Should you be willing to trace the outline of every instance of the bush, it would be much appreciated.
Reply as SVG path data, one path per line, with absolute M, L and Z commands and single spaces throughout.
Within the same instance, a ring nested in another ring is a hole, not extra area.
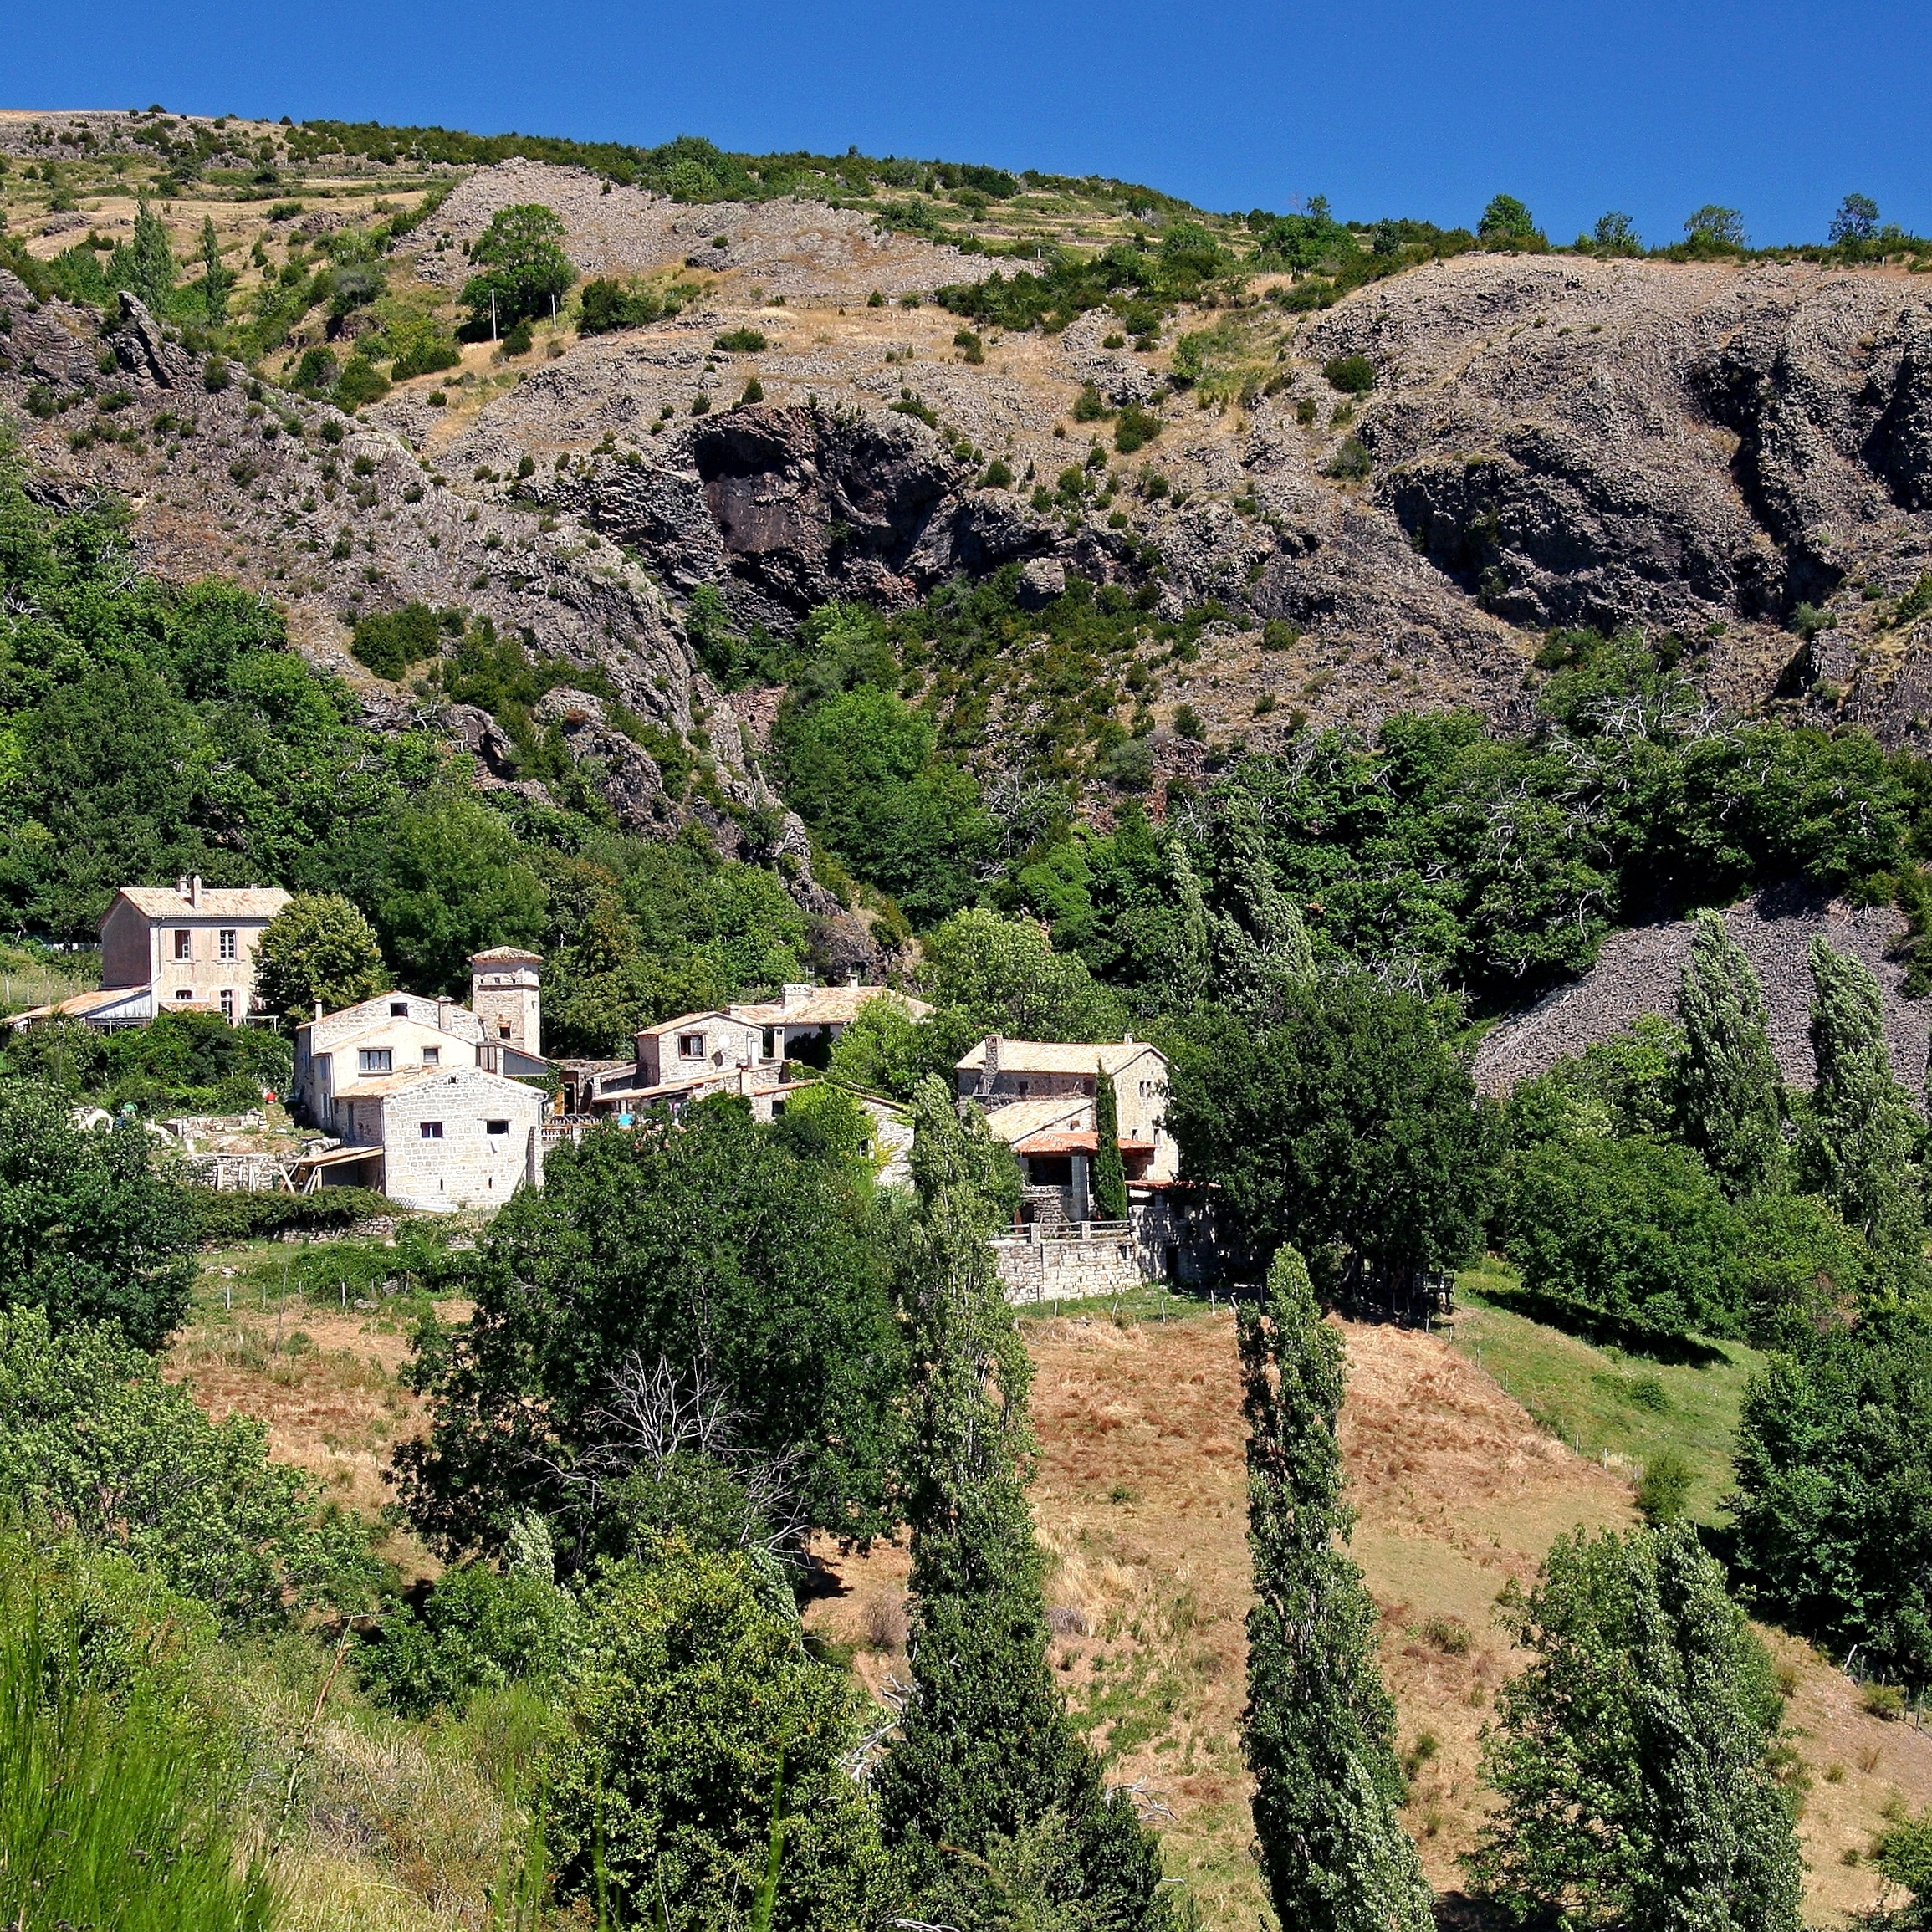
M 506 356 L 520 356 L 529 353 L 533 346 L 534 340 L 529 319 L 525 319 L 514 325 L 503 338 L 502 350 Z
M 366 1531 L 358 1521 L 320 1510 L 304 1475 L 268 1460 L 265 1427 L 242 1415 L 211 1423 L 186 1390 L 163 1382 L 157 1364 L 106 1325 L 57 1334 L 39 1309 L 0 1310 L 0 1494 L 12 1508 L 95 1546 L 118 1549 L 176 1590 L 205 1604 L 229 1628 L 280 1622 L 286 1596 L 356 1605 L 369 1586 Z
M 647 325 L 676 311 L 675 304 L 667 304 L 649 288 L 611 279 L 602 279 L 586 282 L 580 294 L 580 335 L 592 335 Z
M 747 383 L 740 399 L 740 406 L 761 403 L 764 398 L 764 393 L 762 384 L 757 377 L 754 376 Z
M 368 359 L 365 353 L 359 350 L 344 367 L 335 386 L 336 400 L 340 406 L 350 411 L 381 399 L 390 392 L 390 384 Z
M 1090 382 L 1083 384 L 1071 412 L 1075 422 L 1085 423 L 1102 420 L 1109 413 L 1106 401 L 1095 385 Z
M 1014 473 L 1009 466 L 1002 459 L 996 458 L 988 465 L 981 479 L 980 487 L 989 488 L 1007 488 L 1014 482 Z
M 1636 1505 L 1645 1522 L 1653 1526 L 1675 1521 L 1684 1514 L 1693 1478 L 1689 1466 L 1676 1451 L 1667 1449 L 1648 1463 L 1636 1490 Z
M 768 1843 L 780 1779 L 786 1819 L 775 1919 L 793 1932 L 838 1932 L 867 1922 L 881 1857 L 871 1804 L 841 1761 L 861 1735 L 865 1702 L 845 1671 L 818 1660 L 802 1642 L 787 1592 L 762 1582 L 746 1557 L 673 1551 L 650 1567 L 619 1564 L 586 1598 L 588 1660 L 574 1677 L 565 1701 L 575 1746 L 560 1756 L 550 1794 L 551 1845 L 566 1897 L 598 1890 L 600 1863 L 626 1922 L 646 1922 L 661 1896 L 690 1901 L 754 1896 L 766 1871 Z
M 427 337 L 413 343 L 391 363 L 391 380 L 397 382 L 459 365 L 461 359 L 460 350 L 452 340 Z
M 1368 450 L 1357 437 L 1352 435 L 1344 439 L 1333 458 L 1324 467 L 1323 473 L 1336 480 L 1362 481 L 1371 473 L 1372 463 Z
M 435 613 L 427 606 L 414 601 L 396 612 L 375 614 L 360 619 L 355 626 L 350 654 L 379 677 L 400 679 L 412 663 L 436 655 L 440 648 L 441 630 Z
M 200 1243 L 216 1247 L 270 1238 L 288 1232 L 319 1232 L 345 1229 L 359 1222 L 395 1215 L 396 1204 L 380 1193 L 361 1188 L 326 1188 L 313 1194 L 227 1191 L 197 1186 L 182 1190 Z
M 1180 737 L 1197 743 L 1205 738 L 1205 725 L 1197 710 L 1189 703 L 1183 702 L 1173 713 L 1173 727 Z
M 581 1642 L 581 1620 L 575 1599 L 535 1568 L 514 1567 L 503 1574 L 478 1561 L 447 1570 L 426 1593 L 419 1608 L 391 1613 L 357 1657 L 358 1669 L 374 1695 L 404 1715 L 420 1720 L 440 1709 L 459 1716 L 476 1690 L 502 1689 L 514 1682 L 557 1677 L 577 1659 Z M 539 1545 L 546 1561 L 549 1549 L 545 1537 Z
M 713 340 L 713 348 L 727 353 L 744 354 L 762 352 L 769 347 L 769 339 L 760 331 L 749 326 L 742 326 L 718 335 Z
M 1332 358 L 1323 365 L 1323 376 L 1332 388 L 1341 393 L 1357 396 L 1367 393 L 1375 386 L 1377 377 L 1374 366 L 1368 358 L 1360 354 L 1350 354 Z
M 333 391 L 340 369 L 335 356 L 327 348 L 314 345 L 305 350 L 298 362 L 289 380 L 291 386 L 307 394 L 321 395 Z
M 1137 404 L 1129 403 L 1120 411 L 1116 423 L 1115 442 L 1117 453 L 1129 455 L 1139 451 L 1160 434 L 1163 425 L 1158 415 Z
M 1744 1223 L 1701 1161 L 1686 1148 L 1643 1137 L 1612 1141 L 1579 1135 L 1553 1139 L 1515 1157 L 1510 1193 L 1507 1245 L 1527 1288 L 1659 1335 L 1681 1337 L 1692 1331 L 1730 1336 L 1742 1332 L 1741 1293 L 1734 1262 L 1745 1241 Z

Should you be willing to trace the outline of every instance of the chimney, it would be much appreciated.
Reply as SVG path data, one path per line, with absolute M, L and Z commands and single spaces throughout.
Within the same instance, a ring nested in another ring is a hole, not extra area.
M 447 997 L 438 996 L 437 1002 L 437 1025 L 439 1030 L 447 1032 L 450 1030 L 448 1020 L 450 1003 Z
M 201 903 L 202 887 L 202 881 L 198 874 L 190 879 L 188 897 L 191 904 L 198 909 Z
M 324 1017 L 324 1003 L 321 999 L 318 998 L 314 1000 L 314 1020 L 318 1022 Z
M 984 1098 L 991 1096 L 995 1087 L 999 1069 L 1001 1039 L 998 1035 L 991 1035 L 984 1041 L 983 1064 L 979 1086 L 979 1096 Z
M 177 893 L 185 901 L 190 899 L 189 880 L 187 875 L 177 876 Z
M 858 989 L 864 984 L 862 972 L 855 967 L 849 974 L 847 984 L 850 989 Z

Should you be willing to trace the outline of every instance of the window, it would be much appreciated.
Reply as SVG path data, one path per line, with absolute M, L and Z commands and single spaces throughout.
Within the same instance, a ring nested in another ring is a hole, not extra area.
M 176 929 L 173 933 L 173 958 L 177 961 L 187 961 L 192 958 L 192 933 L 191 929 Z
M 179 1002 L 186 1002 L 192 1003 L 194 998 L 193 989 L 190 988 L 177 988 L 175 999 Z
M 678 1043 L 678 1056 L 686 1059 L 699 1059 L 704 1055 L 704 1036 L 700 1033 L 680 1035 Z
M 440 1048 L 433 1046 L 425 1046 L 422 1052 L 422 1064 L 426 1066 L 434 1066 L 440 1065 Z
M 391 1017 L 408 1018 L 409 1009 L 406 1001 L 391 1001 L 389 1005 L 389 1013 Z
M 233 989 L 222 989 L 220 993 L 219 998 L 220 1008 L 222 1016 L 232 1023 L 234 1018 L 235 996 Z
M 498 1020 L 498 1034 L 500 1039 L 508 1040 L 511 1037 L 512 1030 L 510 1024 L 506 1020 Z
M 506 1119 L 486 1120 L 485 1131 L 487 1135 L 508 1137 L 510 1122 Z
M 218 958 L 223 961 L 234 961 L 238 957 L 238 933 L 236 929 L 220 929 L 218 933 Z
M 389 1049 L 365 1049 L 358 1050 L 358 1071 L 361 1074 L 387 1074 L 392 1071 L 392 1050 Z
M 424 1140 L 441 1140 L 443 1137 L 443 1123 L 439 1121 L 423 1121 L 419 1123 L 419 1137 Z

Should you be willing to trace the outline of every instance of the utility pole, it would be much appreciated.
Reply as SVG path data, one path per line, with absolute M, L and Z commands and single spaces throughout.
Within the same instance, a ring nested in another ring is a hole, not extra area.
M 491 294 L 492 339 L 493 344 L 498 339 L 497 303 L 496 294 L 493 288 Z

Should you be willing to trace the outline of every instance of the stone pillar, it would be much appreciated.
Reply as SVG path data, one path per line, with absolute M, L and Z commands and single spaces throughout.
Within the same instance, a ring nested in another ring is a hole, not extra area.
M 1073 1212 L 1069 1218 L 1085 1223 L 1089 1218 L 1091 1212 L 1091 1198 L 1089 1179 L 1089 1158 L 1082 1151 L 1071 1153 L 1071 1163 L 1072 1183 L 1071 1191 Z

